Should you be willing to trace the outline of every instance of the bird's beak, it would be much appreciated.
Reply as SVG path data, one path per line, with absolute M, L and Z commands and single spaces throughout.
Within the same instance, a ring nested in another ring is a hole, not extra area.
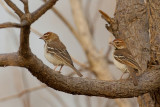
M 44 36 L 43 36 L 38 39 L 44 39 Z

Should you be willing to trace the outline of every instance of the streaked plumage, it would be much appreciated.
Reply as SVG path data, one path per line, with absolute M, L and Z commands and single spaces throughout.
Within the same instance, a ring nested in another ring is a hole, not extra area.
M 138 64 L 135 60 L 133 56 L 130 51 L 126 48 L 124 49 L 116 49 L 114 52 L 114 58 L 121 63 L 129 66 L 135 69 L 140 70 L 141 70 L 140 66 Z
M 111 43 L 115 48 L 115 50 L 113 54 L 114 58 L 114 64 L 123 72 L 130 72 L 130 75 L 132 75 L 133 80 L 135 85 L 138 85 L 136 77 L 136 75 L 135 75 L 138 70 L 141 70 L 141 68 L 134 58 L 134 57 L 129 50 L 128 50 L 126 45 L 124 41 L 120 39 L 116 39 L 112 42 Z M 132 70 L 133 72 L 131 73 L 131 69 L 129 71 L 129 68 L 131 68 L 134 70 Z
M 57 67 L 57 66 L 61 66 L 60 70 L 62 69 L 63 65 L 66 65 L 70 67 L 81 77 L 82 75 L 74 66 L 71 58 L 67 50 L 66 49 L 65 45 L 60 41 L 58 36 L 55 33 L 49 32 L 45 33 L 40 39 L 43 39 L 45 42 L 44 51 L 45 49 L 44 54 L 45 56 L 48 61 Z

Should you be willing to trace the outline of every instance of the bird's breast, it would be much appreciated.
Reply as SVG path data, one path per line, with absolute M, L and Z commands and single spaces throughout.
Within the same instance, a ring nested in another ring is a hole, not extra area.
M 114 61 L 115 66 L 121 70 L 123 72 L 128 72 L 127 67 L 126 65 L 121 63 L 114 58 L 113 63 Z
M 51 54 L 47 52 L 47 45 L 45 45 L 44 55 L 47 60 L 54 65 L 59 65 L 63 64 L 63 61 L 59 60 L 54 54 Z

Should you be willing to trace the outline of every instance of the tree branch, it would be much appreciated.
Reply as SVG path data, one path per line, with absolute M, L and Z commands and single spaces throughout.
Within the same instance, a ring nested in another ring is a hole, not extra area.
M 1 67 L 10 66 L 18 66 L 23 67 L 24 65 L 24 64 L 20 56 L 18 56 L 18 53 L 7 53 L 3 54 L 0 54 L 0 65 Z
M 88 79 L 76 77 L 70 77 L 64 76 L 54 71 L 45 65 L 44 65 L 42 61 L 32 54 L 32 55 L 33 56 L 28 59 L 23 58 L 23 57 L 17 55 L 17 53 L 14 53 L 10 54 L 1 54 L 0 57 L 0 66 L 19 66 L 27 68 L 28 70 L 42 82 L 46 84 L 50 87 L 57 90 L 73 94 L 84 95 L 94 96 L 98 96 L 110 98 L 127 98 L 136 97 L 145 93 L 156 90 L 160 85 L 160 74 L 159 69 L 146 72 L 142 75 L 138 77 L 138 86 L 134 86 L 132 79 L 117 81 L 105 81 L 92 79 Z
M 4 0 L 14 11 L 19 17 L 22 17 L 23 13 L 24 14 L 12 1 L 8 0 Z
M 158 4 L 160 4 L 160 1 L 158 0 L 147 0 L 147 5 L 149 18 L 149 22 L 150 36 L 150 44 L 151 42 L 150 50 L 150 54 L 151 58 L 149 59 L 151 59 L 149 65 L 148 63 L 149 67 L 153 68 L 151 67 L 155 66 L 153 67 L 158 66 L 160 65 L 160 38 L 159 34 L 160 36 L 160 29 L 159 31 L 160 23 L 160 15 L 159 17 L 160 12 Z M 150 93 L 152 104 L 152 105 L 150 103 L 146 106 L 157 106 L 156 107 L 160 106 L 160 87 L 159 89 L 155 91 Z M 144 101 L 143 103 L 145 103 Z
M 134 57 L 135 59 L 142 69 L 142 70 L 137 73 L 140 74 L 145 71 L 146 71 L 147 67 L 147 62 L 149 62 L 150 58 L 150 51 L 149 32 L 148 27 L 149 29 L 148 18 L 148 14 L 146 4 L 143 0 L 118 0 L 116 4 L 115 16 L 113 20 L 113 23 L 108 26 L 108 25 L 106 26 L 109 31 L 112 32 L 115 37 L 116 38 L 120 38 L 124 40 L 127 44 L 127 46 L 130 51 Z M 146 105 L 146 100 L 150 97 L 149 94 L 148 95 L 144 95 L 140 96 L 138 99 L 141 97 L 141 102 L 143 102 L 142 106 L 143 105 Z M 149 101 L 148 103 L 150 103 Z
M 42 16 L 45 12 L 53 6 L 58 0 L 50 0 L 48 1 L 38 9 L 31 14 L 32 18 L 32 23 Z
M 29 43 L 29 39 L 30 29 L 30 25 L 29 25 L 27 26 L 26 26 L 22 28 L 21 27 L 20 36 L 20 41 L 19 54 L 20 54 L 25 57 L 29 57 L 29 56 L 28 52 L 29 54 L 31 50 L 30 51 Z
M 160 87 L 160 71 L 159 73 L 160 68 L 159 68 L 155 70 L 148 70 L 148 72 L 145 72 L 141 75 L 137 77 L 138 81 L 138 86 L 134 86 L 132 79 L 116 81 L 109 81 L 90 79 L 75 77 L 70 77 L 64 76 L 56 72 L 55 72 L 47 66 L 40 60 L 31 52 L 29 47 L 29 43 L 30 25 L 26 25 L 21 29 L 21 33 L 20 46 L 19 51 L 16 53 L 4 54 L 0 54 L 0 66 L 16 66 L 23 67 L 27 68 L 30 72 L 42 82 L 46 84 L 50 87 L 57 90 L 73 94 L 83 95 L 94 96 L 98 96 L 110 98 L 127 98 L 136 97 L 145 93 L 149 92 L 154 91 L 159 87 Z M 86 49 L 84 46 L 84 50 L 90 54 L 87 54 L 89 58 L 89 60 L 93 68 L 93 70 L 100 71 L 106 71 L 107 69 L 106 65 L 102 59 L 104 59 L 100 57 L 96 57 L 94 56 L 98 56 L 96 52 L 98 51 L 91 51 L 97 48 L 92 44 L 92 40 L 89 32 L 84 32 L 79 23 L 82 21 L 77 21 L 77 28 L 79 29 L 79 33 L 82 35 L 83 33 L 83 37 L 86 41 L 82 45 L 88 46 Z M 47 2 L 40 8 L 33 13 L 32 14 L 32 23 L 36 20 L 50 8 L 52 7 L 52 5 L 58 0 L 51 0 Z M 82 15 L 81 17 L 85 28 L 88 30 L 86 23 L 83 19 L 83 15 L 80 10 L 80 12 L 75 11 L 77 16 Z M 124 34 L 124 29 L 119 31 L 121 35 L 119 35 L 119 36 L 123 37 L 122 35 L 127 36 L 126 33 L 126 28 Z M 118 22 L 122 22 L 118 25 L 123 27 L 128 24 L 120 24 L 122 23 L 127 22 L 123 20 Z M 140 33 L 138 31 L 138 37 L 144 36 Z M 142 7 L 142 11 L 139 11 L 145 16 L 143 11 L 144 7 Z M 100 58 L 101 60 L 98 59 L 99 62 L 95 62 L 96 58 Z M 30 21 L 25 18 L 21 21 Z M 116 15 L 117 20 L 119 20 L 119 18 L 117 14 Z M 147 26 L 143 26 L 140 30 L 144 27 L 145 30 Z M 79 41 L 80 41 L 84 40 L 79 37 Z M 4 1 L 9 1 L 10 4 L 10 0 L 6 0 Z M 139 20 L 138 23 L 136 22 L 135 24 L 139 24 Z M 145 33 L 145 36 L 148 34 L 149 33 Z M 98 67 L 96 63 L 99 63 Z M 132 21 L 132 23 L 130 26 L 134 23 Z M 132 29 L 130 29 L 134 31 L 136 30 Z M 74 1 L 72 0 L 72 2 L 76 2 Z M 91 45 L 87 44 L 91 43 Z M 105 64 L 103 65 L 99 65 L 101 64 Z M 11 4 L 13 5 L 12 1 Z M 143 24 L 146 25 L 146 23 Z M 122 18 L 124 17 L 119 17 Z
M 10 96 L 2 98 L 0 98 L 0 102 L 8 100 L 15 98 L 21 97 L 22 96 L 27 93 L 28 93 L 39 90 L 40 89 L 48 87 L 45 85 L 40 85 L 42 86 L 38 86 L 33 88 L 27 89 L 17 94 Z
M 13 27 L 20 28 L 24 26 L 24 25 L 16 23 L 8 22 L 0 24 L 0 28 L 6 28 Z
M 18 16 L 13 13 L 7 6 L 5 6 L 4 2 L 1 0 L 0 1 L 0 3 L 7 13 L 8 13 L 16 19 L 18 20 Z
M 58 16 L 69 29 L 73 34 L 73 35 L 77 36 L 79 34 L 77 32 L 73 27 L 67 20 L 56 8 L 52 7 L 52 11 Z
M 109 71 L 108 66 L 104 57 L 99 55 L 100 54 L 97 49 L 95 45 L 93 43 L 92 37 L 90 31 L 89 32 L 89 27 L 86 21 L 81 7 L 82 7 L 80 1 L 78 0 L 70 0 L 73 16 L 78 32 L 78 35 L 76 37 L 77 39 L 80 43 L 88 59 L 88 61 L 91 67 L 92 71 L 96 74 L 97 78 L 104 80 L 111 80 L 112 78 L 112 77 Z
M 26 14 L 29 13 L 28 0 L 21 0 L 21 1 L 24 5 L 24 10 Z

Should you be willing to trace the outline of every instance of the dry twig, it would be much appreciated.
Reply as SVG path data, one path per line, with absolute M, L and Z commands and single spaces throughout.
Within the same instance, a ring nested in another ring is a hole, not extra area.
M 5 23 L 0 24 L 0 28 L 7 28 L 11 27 L 20 28 L 24 26 L 22 25 L 17 23 L 7 22 Z
M 132 82 L 132 79 L 115 81 L 106 81 L 102 80 L 88 79 L 76 77 L 70 77 L 64 76 L 56 72 L 55 72 L 47 66 L 31 52 L 29 45 L 29 43 L 30 25 L 39 18 L 50 8 L 55 4 L 57 0 L 50 0 L 47 2 L 38 9 L 33 13 L 30 14 L 28 18 L 28 14 L 23 14 L 23 18 L 19 17 L 21 18 L 21 22 L 26 21 L 27 24 L 22 28 L 20 30 L 20 47 L 18 51 L 19 52 L 4 54 L 0 54 L 0 65 L 1 67 L 8 66 L 15 66 L 24 67 L 27 69 L 42 82 L 46 83 L 49 86 L 54 89 L 65 92 L 73 94 L 85 95 L 94 96 L 98 96 L 110 98 L 126 98 L 138 96 L 151 91 L 155 91 L 156 89 L 160 87 L 159 80 L 160 82 L 160 74 L 159 69 L 157 70 L 151 70 L 147 69 L 148 72 L 145 72 L 141 75 L 137 77 L 139 86 L 134 86 Z M 103 60 L 100 60 L 101 58 L 100 56 L 98 60 L 95 56 L 96 60 L 91 58 L 98 53 L 89 53 L 88 58 L 93 68 L 93 70 L 102 72 L 103 71 L 107 71 L 106 65 L 104 64 Z M 92 52 L 93 49 L 95 49 L 93 44 L 89 45 L 91 41 L 90 36 L 84 35 L 82 36 L 86 39 L 85 44 L 86 42 L 85 46 L 89 46 L 88 47 L 83 49 L 85 50 L 86 54 L 88 50 L 88 52 Z M 77 22 L 78 29 L 82 32 L 80 33 L 84 33 L 80 27 L 78 23 Z M 17 14 L 19 14 L 19 10 L 15 10 Z M 99 62 L 95 62 L 95 60 L 101 61 Z M 79 36 L 79 40 L 82 41 L 82 40 Z M 103 67 L 101 69 L 97 68 L 99 67 Z M 75 0 L 73 1 L 71 2 L 75 2 Z M 89 47 L 89 51 L 88 49 L 86 49 Z M 98 67 L 97 65 L 96 63 L 98 63 Z M 78 14 L 79 16 L 79 11 Z M 80 14 L 81 16 L 81 11 Z M 103 64 L 105 65 L 100 65 Z
M 46 85 L 42 85 L 40 86 L 28 89 L 25 90 L 17 94 L 10 96 L 2 98 L 0 98 L 0 102 L 9 100 L 14 98 L 18 98 L 28 93 L 36 91 L 40 89 L 48 87 Z
M 21 0 L 21 1 L 24 5 L 24 10 L 27 15 L 29 12 L 28 1 L 29 0 Z
M 4 0 L 8 5 L 9 6 L 10 6 L 19 17 L 22 17 L 23 13 L 12 1 L 8 0 Z

